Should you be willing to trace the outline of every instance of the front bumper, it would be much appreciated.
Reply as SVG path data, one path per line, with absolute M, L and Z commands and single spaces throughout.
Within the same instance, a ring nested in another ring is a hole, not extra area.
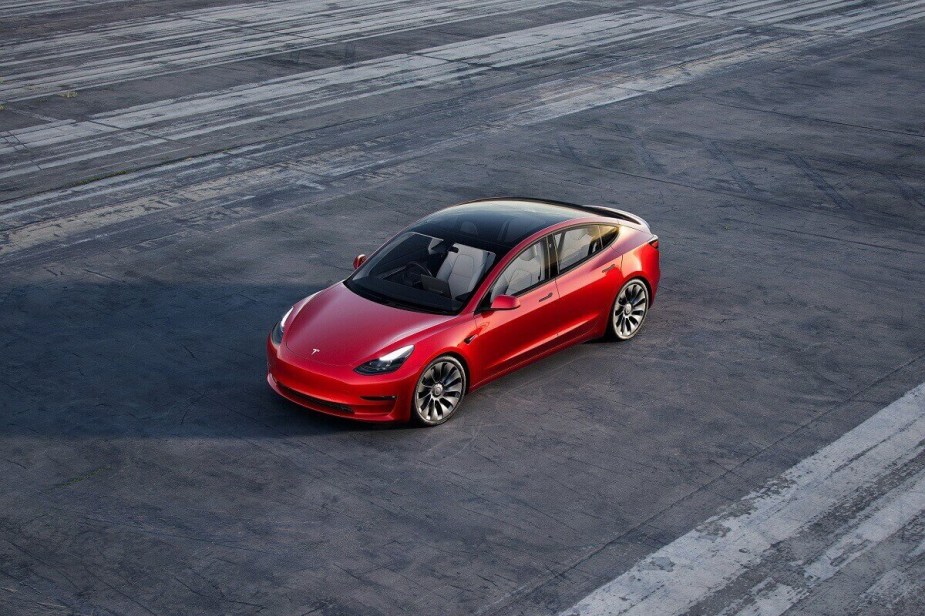
M 285 398 L 301 406 L 317 412 L 368 422 L 402 422 L 410 419 L 411 397 L 416 380 L 416 374 L 410 366 L 404 365 L 394 373 L 373 376 L 361 375 L 348 366 L 333 366 L 299 357 L 288 351 L 284 345 L 276 345 L 269 336 L 267 342 L 268 383 L 272 389 Z

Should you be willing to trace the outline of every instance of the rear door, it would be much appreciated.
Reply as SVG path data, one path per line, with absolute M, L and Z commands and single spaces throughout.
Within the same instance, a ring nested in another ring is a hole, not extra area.
M 607 317 L 621 279 L 620 256 L 613 248 L 613 243 L 619 232 L 619 226 L 591 224 L 573 227 L 552 235 L 552 243 L 558 274 L 556 285 L 560 298 L 556 305 L 560 336 L 564 339 L 574 339 L 584 337 L 592 333 L 599 333 Z

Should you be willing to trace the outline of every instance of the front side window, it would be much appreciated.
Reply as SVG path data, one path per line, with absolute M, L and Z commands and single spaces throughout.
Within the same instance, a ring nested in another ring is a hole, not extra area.
M 495 299 L 499 295 L 518 295 L 549 279 L 550 270 L 545 238 L 528 247 L 517 256 L 498 277 L 493 285 L 489 294 L 490 301 Z
M 458 242 L 416 232 L 407 232 L 396 237 L 359 268 L 345 283 L 354 292 L 373 301 L 410 309 L 444 313 L 457 313 L 464 306 L 495 261 L 495 253 Z
M 617 234 L 617 227 L 605 225 L 586 225 L 568 229 L 554 235 L 553 241 L 558 257 L 558 269 L 560 273 L 565 272 L 601 250 L 612 242 Z

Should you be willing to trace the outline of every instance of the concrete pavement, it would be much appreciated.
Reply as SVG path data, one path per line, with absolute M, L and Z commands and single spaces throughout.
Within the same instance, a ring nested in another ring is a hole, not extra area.
M 925 9 L 920 2 L 810 2 L 697 0 L 683 3 L 549 1 L 411 2 L 50 2 L 0 1 L 0 506 L 0 611 L 9 613 L 224 614 L 559 614 L 843 436 L 925 381 L 925 73 Z M 274 397 L 264 383 L 263 341 L 271 325 L 294 301 L 347 275 L 354 255 L 373 249 L 407 223 L 437 208 L 470 198 L 515 194 L 617 206 L 643 215 L 661 238 L 663 281 L 645 331 L 628 345 L 585 343 L 503 379 L 469 397 L 459 416 L 439 429 L 377 429 L 313 415 Z M 912 442 L 905 469 L 862 485 L 817 519 L 811 533 L 788 535 L 768 561 L 682 611 L 726 615 L 750 609 L 780 584 L 799 589 L 792 561 L 810 566 L 857 528 L 875 539 L 861 558 L 806 587 L 806 594 L 770 594 L 792 614 L 912 614 L 925 611 L 919 547 L 925 536 L 921 514 L 877 526 L 876 504 L 910 492 L 912 506 L 925 507 L 913 481 L 925 460 Z

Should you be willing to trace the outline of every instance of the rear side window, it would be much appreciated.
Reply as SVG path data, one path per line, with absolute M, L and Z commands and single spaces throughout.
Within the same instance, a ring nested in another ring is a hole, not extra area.
M 603 249 L 610 245 L 616 238 L 620 229 L 616 226 L 604 225 L 598 225 L 600 236 L 600 248 Z
M 553 243 L 557 257 L 558 269 L 560 273 L 564 272 L 574 267 L 598 252 L 613 242 L 618 233 L 618 227 L 607 225 L 586 225 L 570 228 L 553 235 Z

